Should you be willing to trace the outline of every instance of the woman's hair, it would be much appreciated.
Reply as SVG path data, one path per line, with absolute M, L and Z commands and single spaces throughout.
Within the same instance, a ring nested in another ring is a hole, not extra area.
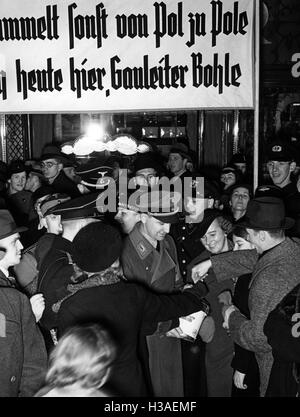
M 58 343 L 50 354 L 49 367 L 46 377 L 46 383 L 52 386 L 59 387 L 67 386 L 78 382 L 82 388 L 99 388 L 106 382 L 107 376 L 116 353 L 116 348 L 110 336 L 103 328 L 96 324 L 89 324 L 91 325 L 76 326 L 69 329 L 60 339 Z
M 228 235 L 231 233 L 233 225 L 232 224 L 231 220 L 221 214 L 221 215 L 216 218 L 220 227 L 223 231 L 224 233 Z
M 240 225 L 234 225 L 231 233 L 237 237 L 243 238 L 243 239 L 247 240 L 248 236 L 248 233 L 245 227 Z

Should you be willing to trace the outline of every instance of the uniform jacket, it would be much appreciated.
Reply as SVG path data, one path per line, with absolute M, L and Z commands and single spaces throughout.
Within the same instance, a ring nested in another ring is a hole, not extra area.
M 198 223 L 186 223 L 185 219 L 181 219 L 179 223 L 172 224 L 170 230 L 170 234 L 173 238 L 177 249 L 177 254 L 181 273 L 184 280 L 186 283 L 187 275 L 187 268 L 188 264 L 202 252 L 205 250 L 201 242 L 202 233 L 199 233 Z
M 150 394 L 147 388 L 145 374 L 139 356 L 137 346 L 141 335 L 151 335 L 156 329 L 158 321 L 171 320 L 189 314 L 200 309 L 202 305 L 202 297 L 207 293 L 203 285 L 175 295 L 157 294 L 139 284 L 120 281 L 120 282 L 108 285 L 102 285 L 92 288 L 82 289 L 62 303 L 58 313 L 58 327 L 59 335 L 72 325 L 87 322 L 97 322 L 109 329 L 119 348 L 109 381 L 109 389 L 117 395 L 134 396 L 146 396 Z
M 0 272 L 0 397 L 29 397 L 34 395 L 40 388 L 44 379 L 47 366 L 47 356 L 43 339 L 34 318 L 29 300 L 26 296 L 13 287 L 1 270 Z
M 158 252 L 144 236 L 140 233 L 140 224 L 137 224 L 129 236 L 126 237 L 121 258 L 124 275 L 129 280 L 142 282 L 160 292 L 171 292 L 182 287 L 183 283 L 178 266 L 176 248 L 173 239 L 167 234 L 164 240 L 160 242 L 160 251 Z
M 171 293 L 179 290 L 182 286 L 182 281 L 178 265 L 175 245 L 172 239 L 169 235 L 165 236 L 164 240 L 160 241 L 160 251 L 156 250 L 142 234 L 140 231 L 140 224 L 137 224 L 129 236 L 125 239 L 122 257 L 122 266 L 125 277 L 129 280 L 143 283 L 157 292 Z M 161 337 L 157 335 L 147 337 L 147 345 L 144 337 L 141 339 L 140 344 L 141 355 L 144 359 L 145 373 L 147 376 L 148 385 L 151 386 L 150 379 L 151 379 L 155 395 L 160 396 L 183 396 L 183 391 L 182 356 L 180 339 Z M 171 322 L 159 322 L 157 330 L 158 333 L 164 333 L 171 328 Z M 148 362 L 150 365 L 150 370 L 148 367 Z
M 259 259 L 256 251 L 238 251 L 228 254 L 222 254 L 211 257 L 212 265 L 218 279 L 219 280 L 225 279 L 232 274 L 238 276 L 242 274 L 252 272 L 252 278 L 249 285 L 249 306 L 251 319 L 249 320 L 238 311 L 234 311 L 230 316 L 229 323 L 229 329 L 234 341 L 244 348 L 255 352 L 260 371 L 261 387 L 261 396 L 264 396 L 266 391 L 273 361 L 272 350 L 263 331 L 263 327 L 268 315 L 275 307 L 279 302 L 300 280 L 299 272 L 300 268 L 300 247 L 298 239 L 293 240 L 287 237 L 282 243 L 264 253 Z M 240 259 L 235 263 L 233 260 Z

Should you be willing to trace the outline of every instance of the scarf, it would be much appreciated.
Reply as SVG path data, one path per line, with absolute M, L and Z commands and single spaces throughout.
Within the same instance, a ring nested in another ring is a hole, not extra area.
M 82 271 L 79 279 L 77 267 L 75 273 L 71 278 L 71 281 L 74 282 L 67 285 L 67 290 L 69 293 L 60 300 L 52 305 L 52 310 L 54 313 L 58 313 L 62 303 L 82 289 L 92 288 L 104 285 L 109 285 L 117 283 L 122 280 L 126 280 L 124 276 L 121 268 L 114 268 L 110 267 L 105 270 L 92 275 L 88 276 Z

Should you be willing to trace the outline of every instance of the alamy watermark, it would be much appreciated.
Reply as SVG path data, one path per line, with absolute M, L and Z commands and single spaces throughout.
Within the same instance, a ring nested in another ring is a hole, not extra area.
M 204 177 L 186 177 L 182 179 L 179 177 L 174 177 L 170 179 L 167 177 L 154 177 L 154 181 L 150 184 L 146 182 L 144 184 L 138 183 L 136 177 L 128 178 L 128 170 L 122 169 L 119 173 L 118 180 L 105 176 L 99 179 L 93 186 L 98 190 L 104 189 L 99 195 L 97 199 L 97 210 L 102 213 L 109 211 L 114 213 L 120 207 L 134 210 L 143 213 L 153 213 L 158 211 L 161 213 L 171 213 L 169 212 L 185 213 L 186 220 L 193 222 L 200 222 L 203 218 L 203 212 L 205 207 L 204 186 Z M 189 216 L 187 207 L 188 201 L 197 196 L 198 211 L 199 215 L 196 219 Z M 157 200 L 157 195 L 161 196 Z
M 292 331 L 292 336 L 296 338 L 300 336 L 300 313 L 294 313 L 292 317 L 292 322 L 296 322 L 292 327 L 291 333 Z

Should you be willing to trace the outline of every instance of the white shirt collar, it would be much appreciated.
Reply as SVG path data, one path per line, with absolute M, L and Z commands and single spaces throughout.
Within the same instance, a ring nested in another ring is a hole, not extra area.
M 9 277 L 9 273 L 7 269 L 2 266 L 0 266 L 0 269 L 7 278 Z

